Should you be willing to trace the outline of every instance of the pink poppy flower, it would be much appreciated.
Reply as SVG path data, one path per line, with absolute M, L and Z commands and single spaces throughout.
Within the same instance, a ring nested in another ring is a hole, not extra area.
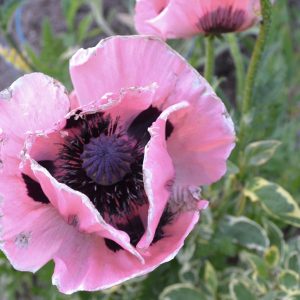
M 200 33 L 209 34 L 218 34 L 245 30 L 252 26 L 260 20 L 260 1 L 258 0 L 175 0 L 137 0 L 136 8 L 135 21 L 136 28 L 139 33 L 144 34 L 157 35 L 165 39 L 170 38 L 182 38 L 196 35 Z
M 1 220 L 1 248 L 16 269 L 35 272 L 50 260 L 55 262 L 53 281 L 60 291 L 68 294 L 80 290 L 92 291 L 107 288 L 139 275 L 149 272 L 161 264 L 172 259 L 183 245 L 185 239 L 199 219 L 199 212 L 207 206 L 207 201 L 200 199 L 199 186 L 209 184 L 219 179 L 226 172 L 226 160 L 234 146 L 234 131 L 232 122 L 223 104 L 205 80 L 181 57 L 160 40 L 147 37 L 134 36 L 130 37 L 114 37 L 101 41 L 96 47 L 78 51 L 70 61 L 70 71 L 75 91 L 69 96 L 61 84 L 45 75 L 36 73 L 23 76 L 0 94 L 0 127 L 2 168 L 0 174 Z

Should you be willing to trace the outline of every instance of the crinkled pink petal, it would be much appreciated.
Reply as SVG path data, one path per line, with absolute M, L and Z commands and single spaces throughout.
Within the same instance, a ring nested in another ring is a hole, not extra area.
M 65 223 L 54 208 L 50 206 L 34 202 L 27 196 L 27 192 L 22 179 L 16 176 L 0 176 L 0 195 L 1 203 L 0 209 L 1 213 L 0 224 L 0 242 L 1 249 L 6 255 L 14 267 L 19 270 L 35 272 L 50 260 L 52 259 L 53 255 L 59 248 L 62 241 L 69 233 Z
M 130 36 L 124 36 L 122 37 L 112 37 L 101 41 L 96 47 L 87 49 L 81 49 L 71 58 L 70 65 L 71 78 L 77 95 L 82 106 L 98 100 L 104 95 L 109 92 L 114 93 L 118 93 L 123 89 L 134 87 L 144 87 L 156 83 L 158 87 L 152 103 L 163 102 L 176 88 L 176 83 L 182 70 L 186 68 L 186 61 L 160 40 L 152 37 Z M 105 58 L 110 57 L 110 59 Z
M 108 238 L 114 241 L 142 261 L 143 260 L 136 250 L 130 243 L 130 239 L 127 233 L 116 229 L 107 223 L 105 221 L 100 214 L 95 208 L 87 196 L 70 188 L 66 185 L 58 182 L 55 178 L 51 176 L 47 170 L 32 160 L 29 160 L 30 170 L 25 168 L 27 175 L 30 175 L 36 179 L 42 187 L 43 191 L 51 203 L 68 224 L 72 225 L 80 231 L 87 233 L 94 233 L 104 238 Z M 31 169 L 32 174 L 29 173 Z
M 52 130 L 54 131 L 47 134 L 39 134 L 37 135 L 33 134 L 27 137 L 25 141 L 24 151 L 27 155 L 29 152 L 31 157 L 36 161 L 41 161 L 46 160 L 54 162 L 58 157 L 61 146 L 64 142 L 64 135 L 68 136 L 67 131 L 63 130 Z
M 78 99 L 78 98 L 75 91 L 72 91 L 69 96 L 70 102 L 70 106 L 71 110 L 78 108 L 80 105 Z
M 70 106 L 69 99 L 63 86 L 55 80 L 41 73 L 33 73 L 24 76 L 15 81 L 9 88 L 0 93 L 0 128 L 5 138 L 3 142 L 0 142 L 1 159 L 9 170 L 11 163 L 13 171 L 16 165 L 10 160 L 6 161 L 6 157 L 12 157 L 15 161 L 20 158 L 20 154 L 27 134 L 34 132 L 39 132 L 48 131 L 54 128 L 60 128 L 64 125 L 65 121 L 64 117 L 69 110 Z
M 145 0 L 137 0 L 135 10 L 135 25 L 138 32 L 144 34 L 155 35 L 159 35 L 159 33 L 154 27 L 150 25 L 146 22 L 144 21 L 150 20 L 154 18 L 162 12 L 167 6 L 170 1 L 171 0 L 155 0 L 151 1 Z
M 118 94 L 123 90 L 132 87 L 141 87 L 150 86 L 154 83 L 158 86 L 152 101 L 152 105 L 157 107 L 161 110 L 165 109 L 169 106 L 182 101 L 195 101 L 195 95 L 198 95 L 200 101 L 201 94 L 214 92 L 205 79 L 198 74 L 187 62 L 186 60 L 160 40 L 152 37 L 138 36 L 125 36 L 123 37 L 112 37 L 101 41 L 96 47 L 85 50 L 81 49 L 72 57 L 70 64 L 71 77 L 79 100 L 82 105 L 88 105 L 92 101 L 97 102 L 104 95 L 108 93 Z M 104 58 L 108 56 L 112 58 L 109 60 Z M 102 78 L 101 82 L 96 78 Z
M 34 73 L 25 75 L 14 82 L 8 89 L 9 94 L 6 99 L 0 98 L 0 112 L 1 116 L 0 121 L 0 128 L 2 128 L 5 133 L 11 133 L 23 139 L 25 134 L 29 132 L 42 131 L 46 131 L 52 128 L 61 128 L 64 124 L 64 117 L 67 113 L 70 107 L 69 99 L 64 87 L 58 82 L 50 77 L 40 73 Z
M 189 109 L 180 111 L 170 115 L 169 120 L 174 127 L 174 129 L 167 141 L 167 150 L 172 159 L 175 168 L 176 176 L 176 182 L 181 186 L 196 186 L 209 184 L 221 178 L 226 171 L 226 161 L 235 145 L 235 134 L 232 121 L 226 110 L 224 105 L 204 78 L 194 71 L 192 68 L 186 67 L 181 73 L 176 85 L 176 89 L 168 98 L 166 103 L 171 104 L 177 103 L 179 99 L 183 99 L 189 102 L 190 106 Z
M 165 39 L 170 38 L 188 37 L 199 33 L 199 28 L 196 26 L 199 20 L 199 16 L 197 14 L 197 6 L 196 8 L 193 0 L 184 2 L 186 4 L 178 3 L 173 0 L 169 4 L 165 10 L 154 18 L 143 21 L 154 29 L 157 33 L 158 31 L 160 36 Z M 140 32 L 144 34 L 147 32 Z
M 175 172 L 172 161 L 167 151 L 166 140 L 166 123 L 170 114 L 182 109 L 187 108 L 189 104 L 187 102 L 183 102 L 171 106 L 162 113 L 149 129 L 151 136 L 150 140 L 145 148 L 145 152 L 143 166 L 144 180 L 145 190 L 148 197 L 149 204 L 149 208 L 147 222 L 147 228 L 142 238 L 138 243 L 137 248 L 144 249 L 148 248 L 154 237 L 156 229 L 170 196 L 170 194 L 175 176 Z
M 55 258 L 55 271 L 53 277 L 53 284 L 57 285 L 60 291 L 69 294 L 79 290 L 85 290 L 90 291 L 108 288 L 121 283 L 127 280 L 147 273 L 151 271 L 161 264 L 170 261 L 178 252 L 183 245 L 185 239 L 197 222 L 199 218 L 199 211 L 190 211 L 181 213 L 174 221 L 174 223 L 166 228 L 166 237 L 148 248 L 146 254 L 144 252 L 145 264 L 140 263 L 126 252 L 121 250 L 114 253 L 106 247 L 103 240 L 93 236 L 88 236 L 79 234 L 75 237 L 67 237 L 65 247 L 61 247 Z M 200 201 L 198 209 L 204 209 L 207 205 L 207 201 Z
M 75 109 L 69 113 L 68 117 L 75 115 L 79 117 L 88 114 L 93 114 L 96 112 L 103 112 L 110 115 L 111 119 L 115 120 L 118 119 L 123 125 L 129 125 L 136 116 L 141 112 L 147 109 L 152 103 L 155 92 L 158 87 L 154 82 L 153 84 L 143 87 L 130 87 L 125 89 L 121 89 L 118 93 L 107 93 L 97 100 L 89 103 L 81 107 Z M 78 109 L 80 109 L 80 113 L 77 113 Z
M 22 142 L 20 138 L 16 137 L 14 139 L 10 138 L 8 138 L 8 135 L 4 133 L 2 129 L 0 127 L 0 174 L 3 173 L 3 174 L 12 175 L 16 174 L 18 172 L 19 166 L 20 161 L 18 157 L 15 157 L 11 154 L 16 153 L 16 149 L 20 149 L 20 144 L 21 146 Z
M 188 110 L 176 114 L 176 118 L 171 116 L 170 120 L 174 126 L 174 130 L 167 142 L 167 148 L 176 170 L 176 183 L 183 186 L 198 186 L 210 184 L 220 179 L 226 173 L 226 161 L 235 145 L 235 135 L 232 121 L 227 113 L 224 105 L 216 95 L 208 92 L 198 96 L 196 95 L 195 101 L 190 101 L 190 106 Z

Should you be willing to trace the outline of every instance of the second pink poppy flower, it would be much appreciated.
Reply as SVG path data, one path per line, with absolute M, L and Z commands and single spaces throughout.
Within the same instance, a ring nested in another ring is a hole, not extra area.
M 142 34 L 146 34 L 157 35 L 165 39 L 172 38 L 183 38 L 202 33 L 207 34 L 217 34 L 240 31 L 246 30 L 260 20 L 260 0 L 166 0 L 138 0 L 136 6 L 135 22 L 137 31 Z

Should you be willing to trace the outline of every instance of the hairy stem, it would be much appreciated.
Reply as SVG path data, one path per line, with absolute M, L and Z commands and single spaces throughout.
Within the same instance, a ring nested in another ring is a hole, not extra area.
M 244 164 L 244 149 L 247 143 L 247 136 L 248 130 L 251 125 L 251 121 L 250 112 L 252 108 L 253 95 L 253 91 L 256 77 L 257 73 L 262 57 L 265 47 L 271 24 L 272 9 L 271 5 L 270 0 L 260 0 L 262 13 L 262 19 L 259 32 L 252 55 L 248 69 L 246 78 L 244 94 L 241 111 L 241 116 L 240 125 L 238 146 L 239 150 L 238 160 L 240 172 L 239 173 L 240 180 L 243 182 L 246 171 Z M 242 215 L 244 211 L 246 202 L 245 196 L 242 194 L 239 200 L 238 207 L 237 211 L 238 215 Z
M 261 7 L 263 20 L 261 22 L 259 34 L 257 38 L 253 53 L 250 62 L 246 78 L 244 93 L 241 112 L 240 135 L 239 134 L 240 145 L 244 146 L 245 141 L 245 136 L 247 129 L 250 124 L 247 120 L 247 116 L 252 108 L 253 92 L 257 73 L 262 56 L 266 43 L 271 23 L 272 8 L 269 0 L 261 0 Z
M 243 96 L 244 89 L 245 73 L 245 67 L 244 65 L 242 53 L 241 53 L 237 38 L 234 34 L 227 34 L 226 36 L 230 49 L 232 58 L 233 58 L 234 63 L 236 71 L 236 77 L 237 93 L 236 91 L 238 107 L 242 106 L 241 105 L 241 101 Z

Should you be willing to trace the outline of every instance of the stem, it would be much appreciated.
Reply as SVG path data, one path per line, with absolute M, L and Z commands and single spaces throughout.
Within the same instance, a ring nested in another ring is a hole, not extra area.
M 241 106 L 241 102 L 244 90 L 245 72 L 245 67 L 244 65 L 242 53 L 241 53 L 237 38 L 234 34 L 227 34 L 226 37 L 227 37 L 227 41 L 229 44 L 231 55 L 233 59 L 236 71 L 237 92 L 236 94 L 237 96 L 237 100 L 238 106 Z
M 242 110 L 240 134 L 240 145 L 244 146 L 243 145 L 245 137 L 245 133 L 249 125 L 249 122 L 247 122 L 247 117 L 249 113 L 252 106 L 252 102 L 254 86 L 257 72 L 260 64 L 263 52 L 265 48 L 266 42 L 270 28 L 271 22 L 272 9 L 271 4 L 269 0 L 260 0 L 263 20 L 261 22 L 259 34 L 257 38 L 254 50 L 251 58 L 250 63 L 247 74 L 246 79 L 244 94 L 242 105 Z
M 237 211 L 237 216 L 239 216 L 243 215 L 245 209 L 246 203 L 246 198 L 243 192 L 241 192 L 238 203 L 236 204 L 238 204 Z
M 214 42 L 214 36 L 212 35 L 210 35 L 205 38 L 206 60 L 205 65 L 205 69 L 204 76 L 209 83 L 213 83 L 212 82 L 214 71 Z

